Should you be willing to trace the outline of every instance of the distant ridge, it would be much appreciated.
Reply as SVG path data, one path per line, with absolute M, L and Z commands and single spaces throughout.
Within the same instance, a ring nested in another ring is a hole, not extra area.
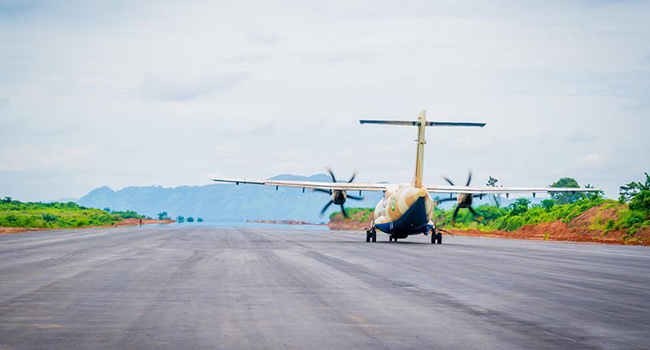
M 338 206 L 334 206 L 322 217 L 318 216 L 322 207 L 329 199 L 326 193 L 314 193 L 308 190 L 303 193 L 301 188 L 280 188 L 277 192 L 274 187 L 251 185 L 208 184 L 203 186 L 184 186 L 172 188 L 165 188 L 160 186 L 128 187 L 116 191 L 106 186 L 96 188 L 77 201 L 78 204 L 89 207 L 102 209 L 107 207 L 113 210 L 133 210 L 154 218 L 158 212 L 166 211 L 172 218 L 179 215 L 201 217 L 208 221 L 284 220 L 299 220 L 317 223 L 329 221 L 329 213 L 338 210 Z M 349 207 L 374 207 L 383 194 L 379 192 L 364 192 L 365 201 L 351 201 L 345 204 Z M 283 174 L 271 178 L 279 180 L 331 181 L 327 174 L 318 174 L 307 177 L 289 174 Z

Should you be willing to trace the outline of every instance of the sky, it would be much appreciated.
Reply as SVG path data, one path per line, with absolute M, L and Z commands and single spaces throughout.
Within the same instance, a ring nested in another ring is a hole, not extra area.
M 358 119 L 413 119 L 425 108 L 429 120 L 487 122 L 486 128 L 427 128 L 424 177 L 425 185 L 443 185 L 443 174 L 462 184 L 471 168 L 478 186 L 494 175 L 503 186 L 547 186 L 565 175 L 604 189 L 608 197 L 617 198 L 619 185 L 642 180 L 650 165 L 650 1 L 354 1 L 0 1 L 0 195 L 22 200 L 48 200 L 80 197 L 97 187 L 206 185 L 212 176 L 266 178 L 280 174 L 321 174 L 328 165 L 343 179 L 358 170 L 358 182 L 409 182 L 414 175 L 416 128 L 358 124 Z

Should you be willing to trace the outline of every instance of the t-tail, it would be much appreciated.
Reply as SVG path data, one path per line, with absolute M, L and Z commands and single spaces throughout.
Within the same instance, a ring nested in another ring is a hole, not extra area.
M 454 126 L 477 127 L 484 127 L 486 123 L 460 122 L 444 122 L 426 121 L 426 110 L 422 110 L 418 115 L 417 121 L 380 120 L 360 120 L 360 124 L 386 124 L 391 125 L 414 126 L 418 127 L 416 159 L 415 174 L 413 185 L 418 188 L 423 187 L 422 181 L 423 175 L 424 151 L 424 147 L 426 143 L 425 138 L 425 132 L 426 126 Z

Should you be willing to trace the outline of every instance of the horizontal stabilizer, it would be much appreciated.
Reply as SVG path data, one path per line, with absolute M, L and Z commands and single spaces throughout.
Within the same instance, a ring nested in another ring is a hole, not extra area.
M 456 126 L 475 127 L 483 127 L 487 124 L 485 123 L 465 122 L 442 122 L 428 121 L 430 122 L 426 122 L 427 126 Z
M 462 127 L 484 127 L 487 123 L 463 122 L 443 122 L 430 121 L 426 122 L 426 126 L 444 126 L 453 127 L 457 126 Z M 360 124 L 381 124 L 390 125 L 413 126 L 418 126 L 420 121 L 410 121 L 388 120 L 360 120 Z
M 361 125 L 362 124 L 380 124 L 397 125 L 414 126 L 418 125 L 418 121 L 408 121 L 388 120 L 360 120 Z

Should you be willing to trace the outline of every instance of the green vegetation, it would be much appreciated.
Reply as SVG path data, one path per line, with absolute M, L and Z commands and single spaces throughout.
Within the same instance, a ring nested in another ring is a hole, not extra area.
M 73 202 L 63 203 L 52 203 L 30 202 L 25 203 L 6 197 L 0 201 L 0 227 L 50 228 L 70 228 L 88 226 L 112 225 L 122 220 L 120 216 L 103 210 L 87 208 L 79 205 Z
M 147 217 L 143 215 L 140 215 L 136 212 L 131 210 L 121 211 L 114 211 L 107 207 L 103 209 L 103 210 L 111 214 L 116 215 L 121 218 L 124 219 L 144 219 Z
M 554 198 L 542 200 L 540 204 L 532 205 L 531 201 L 522 197 L 506 207 L 501 208 L 493 205 L 482 205 L 474 208 L 480 218 L 476 218 L 466 209 L 460 210 L 455 222 L 452 223 L 453 209 L 445 210 L 436 207 L 434 211 L 434 220 L 442 227 L 453 227 L 459 229 L 477 229 L 483 231 L 514 231 L 524 226 L 559 221 L 567 224 L 572 220 L 591 208 L 599 207 L 588 228 L 602 230 L 606 234 L 611 231 L 621 230 L 626 232 L 625 240 L 633 239 L 638 230 L 650 226 L 650 175 L 646 174 L 645 183 L 633 182 L 620 187 L 620 200 L 616 201 L 602 198 L 602 192 L 586 194 L 577 194 L 570 193 L 554 194 Z M 373 208 L 347 208 L 351 220 L 362 222 L 367 221 L 373 214 Z M 579 184 L 573 178 L 562 178 L 553 184 L 552 187 L 572 187 L 579 188 Z M 330 214 L 330 219 L 341 216 L 339 212 Z M 488 185 L 496 185 L 496 179 L 490 178 Z
M 557 204 L 570 204 L 576 202 L 576 201 L 585 197 L 583 193 L 552 193 L 551 196 Z M 548 186 L 552 187 L 563 188 L 578 188 L 580 187 L 578 183 L 574 178 L 565 177 Z
M 350 220 L 361 222 L 365 222 L 369 220 L 373 217 L 374 208 L 345 208 Z M 336 216 L 342 214 L 337 211 L 330 214 L 330 221 Z
M 195 219 L 194 217 L 190 216 L 186 218 L 187 217 L 181 216 L 177 216 L 176 220 L 178 224 L 179 223 L 183 223 L 185 222 L 189 223 L 198 222 L 203 222 L 204 220 L 205 219 L 199 218 Z
M 171 218 L 169 217 L 167 212 L 161 212 L 157 214 L 158 218 L 158 220 L 168 220 Z
M 474 210 L 484 219 L 478 222 L 468 211 L 464 210 L 460 211 L 455 223 L 451 222 L 453 210 L 445 211 L 441 209 L 436 209 L 436 215 L 439 223 L 443 226 L 450 226 L 462 229 L 478 229 L 484 231 L 493 231 L 497 230 L 512 231 L 516 230 L 524 226 L 556 221 L 567 223 L 587 210 L 593 207 L 598 206 L 608 201 L 600 198 L 584 198 L 570 204 L 557 204 L 553 199 L 547 200 L 538 205 L 531 205 L 530 199 L 520 198 L 517 201 L 504 208 L 498 208 L 487 205 L 478 206 Z

